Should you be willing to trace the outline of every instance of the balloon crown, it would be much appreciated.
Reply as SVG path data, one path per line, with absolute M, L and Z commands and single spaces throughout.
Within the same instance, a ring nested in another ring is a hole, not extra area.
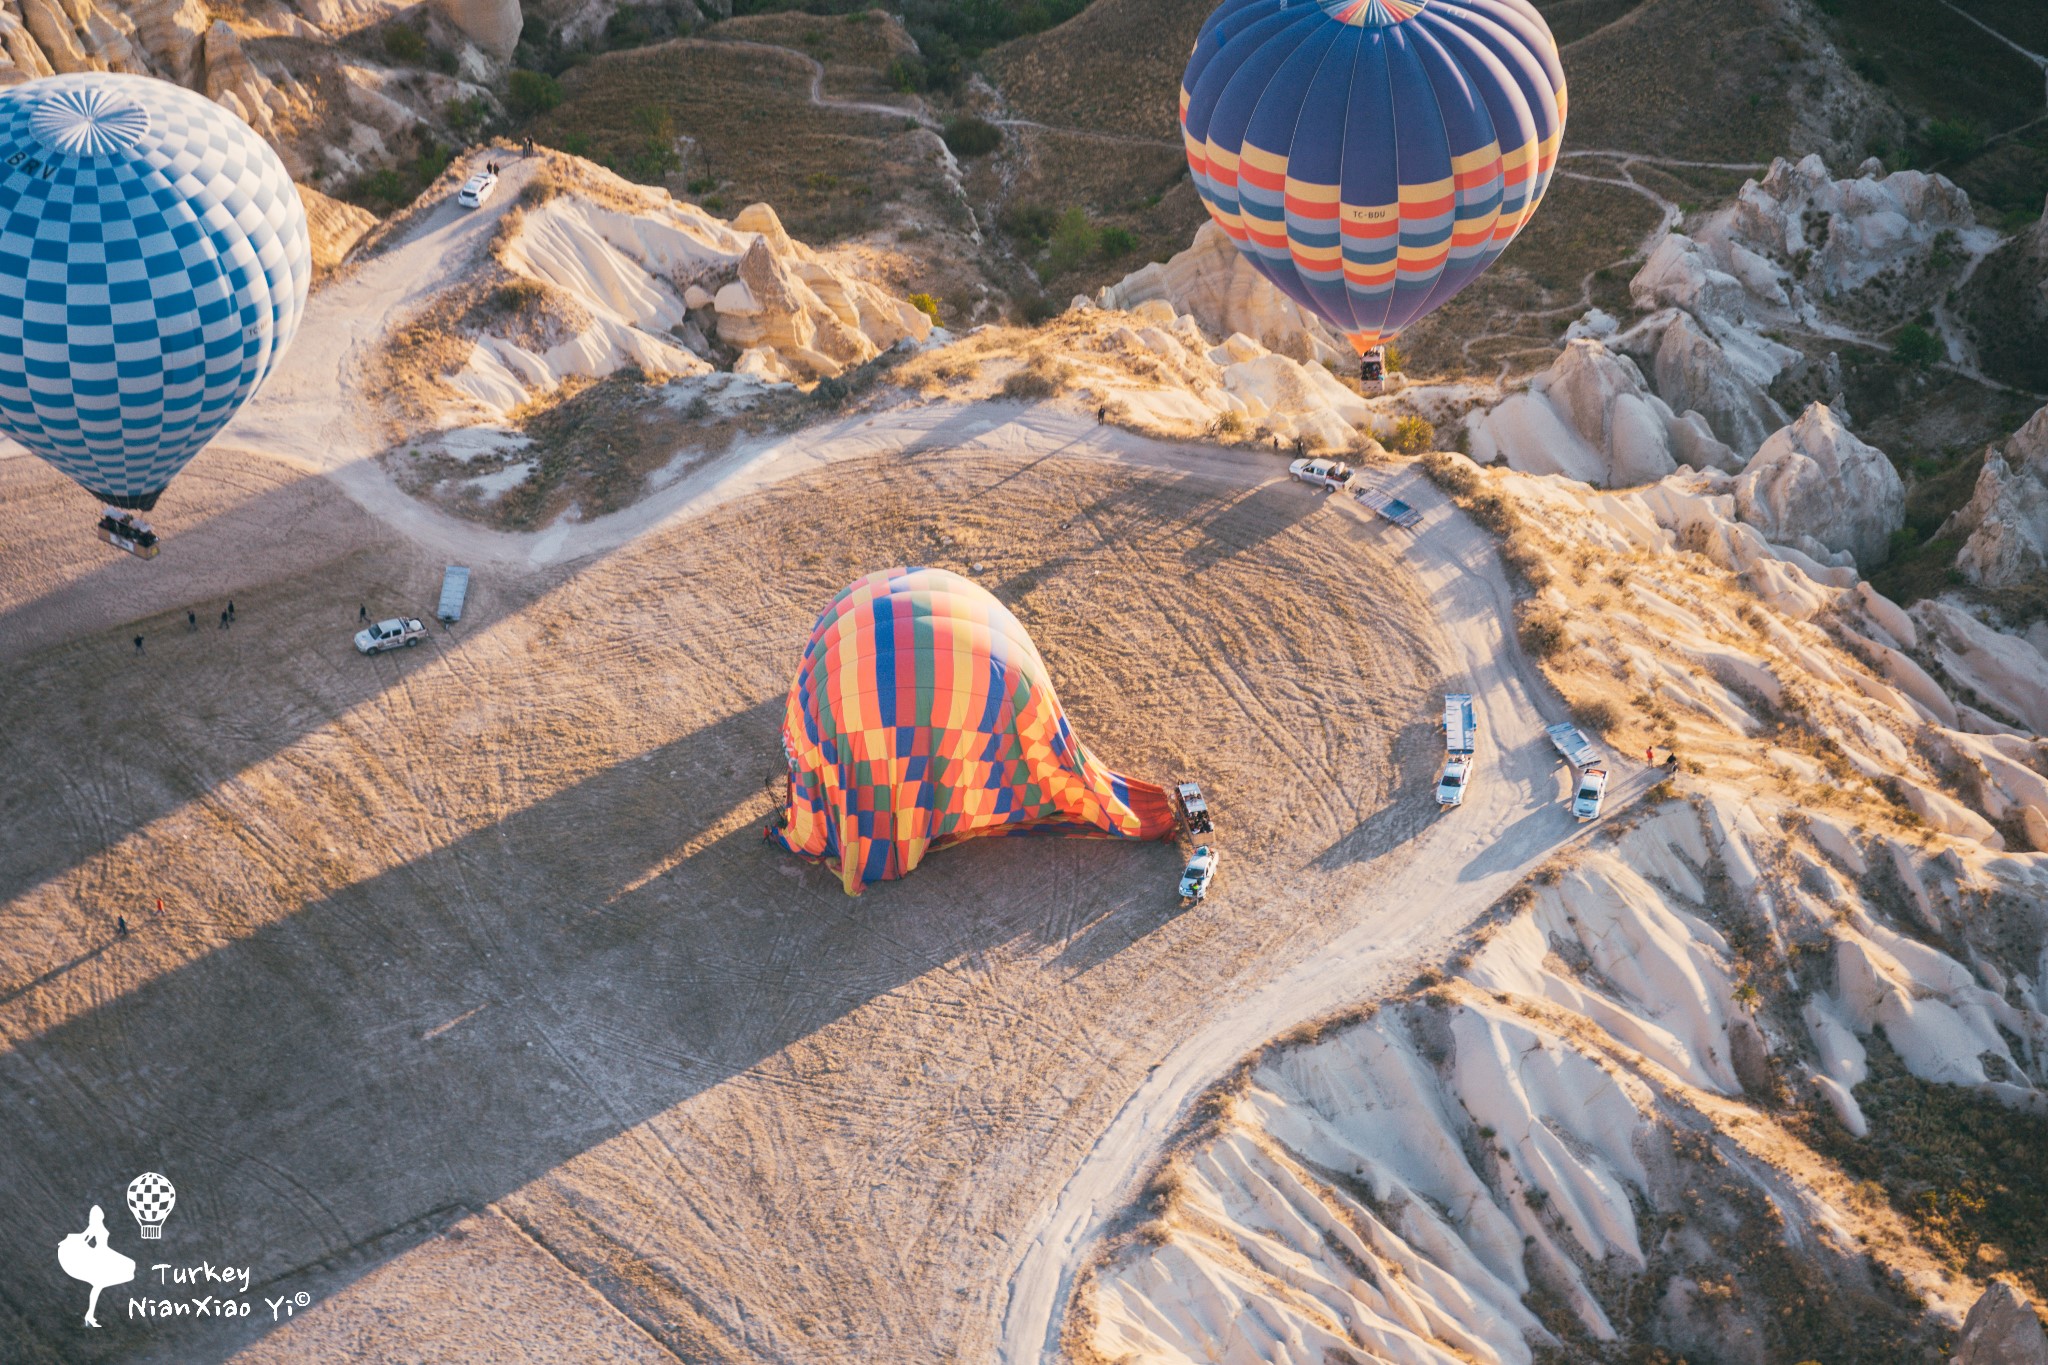
M 1428 0 L 1318 0 L 1324 12 L 1332 18 L 1347 25 L 1378 28 L 1392 26 L 1412 18 L 1426 7 Z
M 30 120 L 31 131 L 38 140 L 55 152 L 80 156 L 112 155 L 132 149 L 149 129 L 149 113 L 138 103 L 126 96 L 104 89 L 88 87 L 52 91 L 39 102 Z

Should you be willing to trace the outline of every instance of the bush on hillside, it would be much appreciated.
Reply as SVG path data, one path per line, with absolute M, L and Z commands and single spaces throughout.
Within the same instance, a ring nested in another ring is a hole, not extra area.
M 1479 484 L 1477 471 L 1468 460 L 1456 457 L 1444 452 L 1431 452 L 1420 462 L 1424 474 L 1447 493 L 1456 498 L 1471 493 Z
M 555 109 L 562 101 L 562 89 L 553 77 L 541 72 L 520 69 L 511 72 L 508 83 L 507 104 L 512 113 L 521 117 L 530 117 Z
M 948 148 L 958 157 L 976 157 L 995 151 L 1002 145 L 1003 137 L 1001 130 L 993 123 L 972 115 L 965 115 L 948 120 L 945 124 L 942 136 Z
M 1917 323 L 1910 323 L 1900 330 L 1893 349 L 1893 356 L 1898 362 L 1922 369 L 1944 358 L 1944 350 L 1938 338 Z
M 1115 260 L 1127 256 L 1137 249 L 1138 240 L 1135 234 L 1128 229 L 1118 226 L 1102 228 L 1098 238 L 1098 248 L 1104 259 Z
M 417 29 L 407 24 L 399 24 L 386 31 L 383 38 L 383 44 L 386 54 L 399 61 L 418 62 L 426 58 L 428 47 L 424 35 Z
M 1391 435 L 1384 443 L 1391 449 L 1404 454 L 1418 454 L 1435 449 L 1436 434 L 1432 424 L 1418 416 L 1410 415 L 1396 419 Z
M 1049 243 L 1049 257 L 1050 273 L 1057 275 L 1075 268 L 1093 254 L 1097 247 L 1098 232 L 1090 223 L 1085 209 L 1075 206 L 1063 213 L 1053 228 Z
M 1518 638 L 1524 650 L 1533 658 L 1540 659 L 1551 657 L 1569 646 L 1571 639 L 1563 618 L 1555 612 L 1547 609 L 1530 609 L 1523 613 L 1517 627 Z

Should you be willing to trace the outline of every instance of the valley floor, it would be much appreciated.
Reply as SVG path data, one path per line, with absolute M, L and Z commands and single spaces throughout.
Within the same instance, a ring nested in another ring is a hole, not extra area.
M 979 1358 L 1055 1302 L 1058 1276 L 1007 1289 L 1029 1239 L 1073 1239 L 1116 1182 L 1060 1191 L 1090 1148 L 1136 1161 L 1182 1100 L 1250 1039 L 1410 971 L 1572 830 L 1538 731 L 1538 685 L 1506 647 L 1510 594 L 1487 539 L 1437 498 L 1412 539 L 1291 481 L 1271 456 L 1153 442 L 1040 407 L 912 405 L 736 450 L 696 482 L 586 529 L 591 545 L 495 535 L 418 508 L 392 519 L 338 495 L 378 476 L 300 477 L 242 445 L 202 457 L 164 508 L 165 553 L 151 564 L 98 559 L 67 485 L 30 459 L 0 459 L 5 806 L 0 994 L 11 1261 L 40 1268 L 0 1313 L 0 1335 L 25 1359 L 392 1358 L 508 1336 L 478 1278 L 523 1287 L 518 1350 L 731 1359 Z M 1035 634 L 1081 735 L 1111 765 L 1151 777 L 1197 776 L 1213 794 L 1228 866 L 1206 906 L 1174 910 L 1172 849 L 1087 842 L 984 841 L 849 902 L 831 877 L 762 843 L 788 676 L 815 611 L 855 575 L 896 562 L 942 564 L 987 581 Z M 72 1285 L 41 1251 L 140 1168 L 183 1172 L 186 1249 L 257 1266 L 258 1288 L 309 1290 L 317 1304 L 278 1326 L 125 1321 L 81 1341 L 70 1329 Z M 1469 677 L 1500 756 L 1466 811 L 1439 822 L 1433 801 L 1437 692 Z M 364 660 L 348 647 L 357 609 L 424 611 L 449 560 L 476 568 L 469 615 L 418 650 Z

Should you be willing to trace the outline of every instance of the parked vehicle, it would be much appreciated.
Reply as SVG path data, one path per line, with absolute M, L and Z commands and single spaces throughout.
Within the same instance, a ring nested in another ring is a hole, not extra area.
M 1292 477 L 1333 492 L 1350 485 L 1356 473 L 1351 466 L 1340 461 L 1325 458 L 1309 459 L 1304 458 L 1292 461 L 1289 468 Z
M 448 566 L 445 571 L 443 584 L 436 615 L 443 623 L 452 625 L 460 620 L 465 603 L 470 574 L 469 568 L 462 566 Z
M 1198 785 L 1193 782 L 1183 782 L 1174 787 L 1174 797 L 1177 813 L 1183 830 L 1192 835 L 1204 835 L 1213 833 L 1212 817 Z
M 1178 888 L 1182 906 L 1202 902 L 1215 876 L 1219 856 L 1216 850 L 1206 845 L 1198 847 L 1184 871 Z
M 359 653 L 366 655 L 398 648 L 416 646 L 427 633 L 423 622 L 415 618 L 392 618 L 374 624 L 356 634 L 353 641 Z
M 1572 806 L 1574 817 L 1581 823 L 1596 819 L 1600 813 L 1607 782 L 1607 773 L 1603 766 L 1592 766 L 1582 770 Z
M 1445 737 L 1446 759 L 1437 791 L 1437 800 L 1442 807 L 1454 807 L 1462 804 L 1475 765 L 1476 721 L 1472 697 L 1468 694 L 1447 694 L 1444 699 L 1443 729 Z
M 467 209 L 477 209 L 490 198 L 498 182 L 498 176 L 490 171 L 480 171 L 473 175 L 462 185 L 457 196 L 459 205 Z

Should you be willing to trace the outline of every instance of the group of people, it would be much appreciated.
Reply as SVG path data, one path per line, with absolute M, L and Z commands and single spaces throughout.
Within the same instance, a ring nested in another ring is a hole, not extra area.
M 228 630 L 235 619 L 235 606 L 231 598 L 219 615 L 219 629 Z M 196 611 L 188 609 L 187 616 L 188 633 L 196 632 L 198 625 Z M 145 654 L 145 637 L 139 633 L 133 639 L 134 650 L 137 655 Z

